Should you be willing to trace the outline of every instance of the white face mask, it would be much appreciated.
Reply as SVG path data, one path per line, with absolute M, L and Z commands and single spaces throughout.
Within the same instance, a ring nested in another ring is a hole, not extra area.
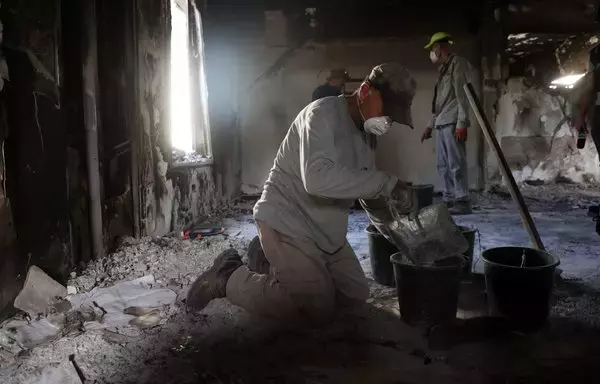
M 391 118 L 386 116 L 382 116 L 380 117 L 375 117 L 367 119 L 363 124 L 365 132 L 378 136 L 381 136 L 388 132 L 392 124 Z
M 366 120 L 360 108 L 360 100 L 358 100 L 359 112 L 361 116 L 364 121 L 363 126 L 365 132 L 378 136 L 383 135 L 388 132 L 392 124 L 392 118 L 385 116 L 375 117 L 367 119 Z
M 436 64 L 439 60 L 439 59 L 435 52 L 434 51 L 430 51 L 430 59 L 433 64 Z

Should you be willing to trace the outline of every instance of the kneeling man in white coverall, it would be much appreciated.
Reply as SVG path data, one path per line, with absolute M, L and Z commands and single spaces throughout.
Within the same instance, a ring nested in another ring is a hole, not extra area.
M 410 185 L 394 176 L 376 170 L 374 166 L 374 153 L 368 139 L 368 135 L 382 135 L 392 127 L 392 121 L 412 127 L 411 106 L 417 84 L 405 68 L 397 64 L 390 63 L 375 67 L 357 91 L 352 96 L 326 97 L 311 103 L 298 114 L 280 146 L 261 198 L 253 209 L 267 269 L 262 271 L 252 267 L 262 263 L 250 260 L 247 267 L 237 252 L 231 249 L 218 256 L 212 267 L 198 278 L 188 293 L 187 304 L 190 309 L 201 310 L 213 299 L 227 297 L 230 302 L 254 314 L 279 320 L 304 319 L 313 322 L 323 322 L 331 319 L 337 303 L 350 304 L 366 301 L 370 292 L 367 281 L 354 252 L 346 240 L 349 210 L 356 199 L 370 200 L 399 195 Z

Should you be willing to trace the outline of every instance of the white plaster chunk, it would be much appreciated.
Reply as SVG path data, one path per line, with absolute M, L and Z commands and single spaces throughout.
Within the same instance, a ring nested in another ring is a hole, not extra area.
M 46 312 L 47 308 L 59 301 L 67 295 L 67 288 L 55 281 L 37 266 L 31 266 L 28 272 L 24 286 L 14 302 L 15 307 L 28 313 L 32 317 L 36 317 L 38 314 Z

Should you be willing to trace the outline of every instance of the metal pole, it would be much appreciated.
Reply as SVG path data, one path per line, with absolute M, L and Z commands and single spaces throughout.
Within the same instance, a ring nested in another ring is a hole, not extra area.
M 96 5 L 94 0 L 80 1 L 82 8 L 83 31 L 82 39 L 83 107 L 84 111 L 86 138 L 86 154 L 88 177 L 90 221 L 92 248 L 92 258 L 97 259 L 103 256 L 104 252 L 103 241 L 102 210 L 98 140 L 98 111 L 96 98 L 98 94 L 97 39 Z
M 472 85 L 468 82 L 464 87 L 467 96 L 485 137 L 489 145 L 494 152 L 500 164 L 500 169 L 505 180 L 506 180 L 508 188 L 513 200 L 517 204 L 522 221 L 524 226 L 527 231 L 532 242 L 535 247 L 540 250 L 545 250 L 543 243 L 523 197 L 513 176 L 499 144 Z

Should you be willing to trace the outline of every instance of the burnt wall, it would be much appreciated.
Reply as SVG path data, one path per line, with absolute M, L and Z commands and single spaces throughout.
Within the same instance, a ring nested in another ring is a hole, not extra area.
M 69 217 L 67 185 L 67 134 L 59 92 L 60 10 L 58 1 L 34 1 L 26 2 L 10 0 L 3 2 L 0 15 L 4 25 L 4 53 L 10 73 L 10 81 L 6 83 L 3 93 L 3 117 L 4 155 L 6 175 L 4 196 L 0 200 L 0 216 L 5 226 L 11 223 L 5 218 L 11 210 L 14 232 L 8 230 L 3 236 L 2 245 L 8 244 L 9 250 L 3 249 L 0 253 L 2 271 L 0 304 L 2 308 L 16 295 L 27 266 L 36 264 L 58 280 L 63 281 L 74 263 L 70 247 Z M 17 235 L 15 245 L 13 233 Z
M 83 22 L 81 18 L 80 2 L 76 0 L 62 0 L 61 15 L 61 28 L 62 46 L 60 51 L 61 55 L 61 106 L 64 113 L 64 119 L 67 135 L 67 151 L 68 199 L 71 230 L 71 248 L 77 265 L 81 266 L 91 259 L 91 244 L 88 212 L 88 204 L 89 198 L 85 150 L 86 146 L 82 97 L 82 56 L 81 41 Z
M 176 166 L 168 170 L 168 176 L 174 187 L 173 195 L 172 216 L 172 222 L 171 226 L 173 230 L 180 230 L 188 227 L 192 224 L 202 220 L 212 214 L 219 205 L 218 203 L 216 187 L 213 176 L 213 171 L 211 166 Z
M 0 92 L 0 285 L 0 318 L 2 315 L 2 309 L 6 307 L 13 299 L 16 295 L 20 286 L 20 279 L 17 277 L 23 268 L 18 252 L 16 234 L 14 230 L 10 200 L 5 189 L 6 173 L 4 151 L 8 130 L 5 103 L 6 93 L 3 88 Z
M 97 2 L 98 50 L 99 105 L 101 122 L 99 131 L 100 141 L 100 166 L 103 202 L 103 225 L 106 245 L 109 250 L 119 236 L 134 236 L 136 231 L 136 221 L 134 216 L 133 187 L 132 183 L 134 175 L 132 149 L 136 147 L 133 142 L 135 128 L 136 84 L 135 77 L 134 10 L 133 1 L 120 1 L 102 0 Z

